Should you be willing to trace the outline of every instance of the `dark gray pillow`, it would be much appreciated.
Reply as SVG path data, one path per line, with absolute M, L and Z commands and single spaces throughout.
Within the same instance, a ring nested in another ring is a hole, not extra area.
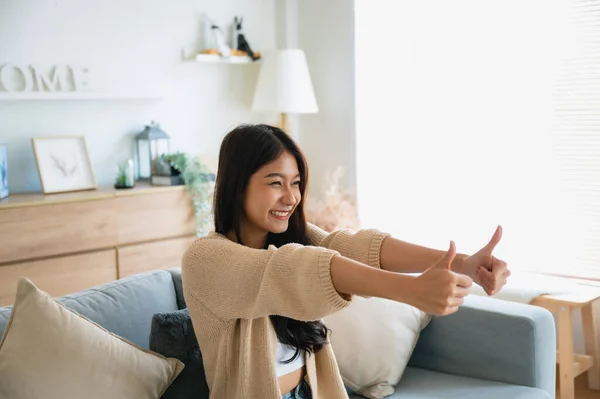
M 209 399 L 209 392 L 205 376 L 201 353 L 194 331 L 188 309 L 183 309 L 175 312 L 153 314 L 151 326 L 149 349 L 166 357 L 176 358 L 184 363 L 185 367 L 160 399 L 185 399 L 189 398 L 200 399 Z

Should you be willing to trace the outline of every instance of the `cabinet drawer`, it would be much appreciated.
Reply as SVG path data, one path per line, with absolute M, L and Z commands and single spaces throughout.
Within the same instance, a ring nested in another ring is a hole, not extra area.
M 84 254 L 61 257 L 43 260 L 26 262 L 8 265 L 0 266 L 0 306 L 11 305 L 14 301 L 16 293 L 18 278 L 26 277 L 33 281 L 39 288 L 54 297 L 70 294 L 112 281 L 117 279 L 116 250 L 108 250 Z
M 118 248 L 118 256 L 119 278 L 121 278 L 146 271 L 153 270 L 180 267 L 183 254 L 190 244 L 195 240 L 195 236 L 187 237 L 156 242 L 147 243 L 122 247 Z
M 118 229 L 118 245 L 190 235 L 195 234 L 195 224 L 193 207 L 190 195 L 186 190 L 178 190 L 148 195 L 144 194 L 118 197 L 116 199 L 116 214 Z
M 74 202 L 16 208 L 0 209 L 0 263 L 87 251 L 114 247 L 116 243 L 116 226 L 114 214 L 111 208 L 113 202 L 104 200 Z

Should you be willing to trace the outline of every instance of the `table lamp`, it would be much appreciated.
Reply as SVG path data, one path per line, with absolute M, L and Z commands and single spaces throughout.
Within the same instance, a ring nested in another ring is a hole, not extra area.
M 318 113 L 318 108 L 305 55 L 302 49 L 283 49 L 264 53 L 262 57 L 260 71 L 253 98 L 252 111 L 259 111 L 276 112 L 280 114 L 280 128 L 288 132 L 287 113 Z

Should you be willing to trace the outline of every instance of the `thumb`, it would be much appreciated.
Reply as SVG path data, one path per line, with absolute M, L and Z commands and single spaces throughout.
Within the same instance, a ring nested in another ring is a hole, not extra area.
M 485 246 L 483 249 L 484 251 L 489 253 L 490 255 L 500 241 L 501 240 L 503 231 L 502 232 L 502 227 L 499 225 L 493 235 L 490 241 Z
M 449 270 L 451 269 L 451 265 L 456 255 L 456 250 L 454 241 L 450 241 L 450 246 L 447 252 L 439 259 L 435 265 L 436 267 L 445 268 Z

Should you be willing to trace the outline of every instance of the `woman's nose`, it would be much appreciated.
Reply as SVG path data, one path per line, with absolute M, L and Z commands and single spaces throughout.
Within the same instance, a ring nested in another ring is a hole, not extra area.
M 282 202 L 286 205 L 294 205 L 296 204 L 297 200 L 292 189 L 287 189 L 283 197 Z

